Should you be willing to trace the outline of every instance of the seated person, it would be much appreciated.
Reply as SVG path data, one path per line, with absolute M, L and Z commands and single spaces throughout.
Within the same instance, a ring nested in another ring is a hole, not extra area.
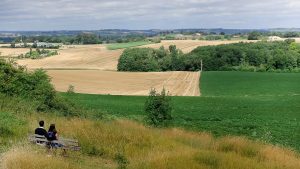
M 58 140 L 58 134 L 56 128 L 55 129 L 55 124 L 51 124 L 48 131 L 48 140 L 51 141 Z M 51 145 L 51 147 L 55 147 L 55 148 L 59 147 L 63 147 L 63 144 L 59 143 L 50 143 Z
M 47 138 L 48 138 L 48 134 L 46 130 L 44 128 L 44 121 L 43 120 L 39 121 L 39 126 L 41 126 L 35 129 L 35 133 L 36 135 L 45 136 Z

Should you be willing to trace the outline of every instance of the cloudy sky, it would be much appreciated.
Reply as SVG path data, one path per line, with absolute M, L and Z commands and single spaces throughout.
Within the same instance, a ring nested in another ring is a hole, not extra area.
M 162 29 L 183 28 L 255 28 L 300 27 L 300 0 L 150 0 L 146 1 L 140 0 L 0 0 L 0 30 L 80 30 L 84 29 L 87 30 L 113 28 L 138 29 L 147 29 L 158 28 Z

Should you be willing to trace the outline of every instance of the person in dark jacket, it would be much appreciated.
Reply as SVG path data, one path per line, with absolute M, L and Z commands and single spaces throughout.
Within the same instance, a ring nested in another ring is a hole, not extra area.
M 40 121 L 39 122 L 39 127 L 35 129 L 35 133 L 36 135 L 45 136 L 48 140 L 48 134 L 46 130 L 44 128 L 44 121 L 42 120 Z

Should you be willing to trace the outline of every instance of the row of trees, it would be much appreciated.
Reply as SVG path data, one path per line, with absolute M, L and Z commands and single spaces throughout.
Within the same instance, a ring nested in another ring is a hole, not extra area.
M 140 71 L 144 72 L 151 71 L 197 71 L 201 69 L 201 61 L 203 61 L 203 69 L 208 71 L 229 70 L 258 71 L 300 71 L 300 47 L 297 43 L 290 41 L 285 42 L 268 42 L 246 43 L 240 43 L 223 45 L 213 46 L 198 47 L 188 54 L 184 54 L 174 46 L 170 46 L 168 50 L 167 50 L 162 47 L 160 49 L 138 48 L 126 49 L 121 56 L 119 60 L 118 67 L 118 71 Z
M 275 42 L 241 43 L 224 45 L 214 46 L 199 47 L 192 51 L 187 57 L 193 58 L 193 60 L 203 60 L 204 66 L 204 70 L 212 71 L 217 70 L 238 70 L 261 71 L 273 71 L 277 70 L 284 71 L 289 71 L 298 70 L 300 67 L 300 46 L 294 42 L 287 41 L 285 42 Z
M 121 43 L 135 41 L 140 41 L 145 39 L 145 37 L 136 35 L 137 36 L 132 35 L 122 36 L 124 37 L 116 36 L 101 36 L 96 34 L 90 33 L 81 33 L 75 36 L 68 36 L 64 35 L 60 36 L 27 36 L 17 37 L 13 42 L 13 43 L 17 43 L 21 42 L 21 40 L 26 43 L 32 43 L 36 41 L 43 42 L 54 43 L 73 44 L 101 44 L 105 42 L 106 43 Z
M 300 37 L 300 32 L 262 32 L 255 31 L 248 33 L 248 40 L 258 40 L 263 37 L 276 36 L 278 36 L 282 38 L 295 38 Z
M 24 58 L 39 59 L 46 57 L 55 56 L 53 55 L 58 55 L 58 54 L 57 50 L 49 50 L 36 48 L 36 50 L 32 50 L 32 48 L 30 48 L 30 51 L 25 54 L 21 54 L 17 57 L 20 59 Z

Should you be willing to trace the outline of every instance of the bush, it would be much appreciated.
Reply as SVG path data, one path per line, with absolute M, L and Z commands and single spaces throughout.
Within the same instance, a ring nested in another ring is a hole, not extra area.
M 67 92 L 67 93 L 71 94 L 75 93 L 75 87 L 73 85 L 69 85 Z
M 17 97 L 22 98 L 25 100 L 29 100 L 33 103 L 37 105 L 37 111 L 51 111 L 51 110 L 63 112 L 65 114 L 73 114 L 75 110 L 74 105 L 56 95 L 56 91 L 50 82 L 50 79 L 46 73 L 42 70 L 36 70 L 33 72 L 27 72 L 25 68 L 21 66 L 19 66 L 12 62 L 8 62 L 4 60 L 0 60 L 0 93 L 8 97 Z
M 162 93 L 157 93 L 155 89 L 151 89 L 151 90 L 147 99 L 145 103 L 145 111 L 147 115 L 147 119 L 146 119 L 148 124 L 158 127 L 159 126 L 167 126 L 172 118 L 171 112 L 172 110 L 171 102 L 171 99 L 166 92 L 166 90 L 164 89 L 160 92 Z
M 51 51 L 53 50 L 48 50 L 42 49 L 41 51 L 38 47 L 34 52 L 31 47 L 29 52 L 28 52 L 24 55 L 25 54 L 21 54 L 17 57 L 21 59 L 24 58 L 39 59 L 46 57 L 55 56 L 53 55 L 58 55 L 58 52 L 55 50 Z

